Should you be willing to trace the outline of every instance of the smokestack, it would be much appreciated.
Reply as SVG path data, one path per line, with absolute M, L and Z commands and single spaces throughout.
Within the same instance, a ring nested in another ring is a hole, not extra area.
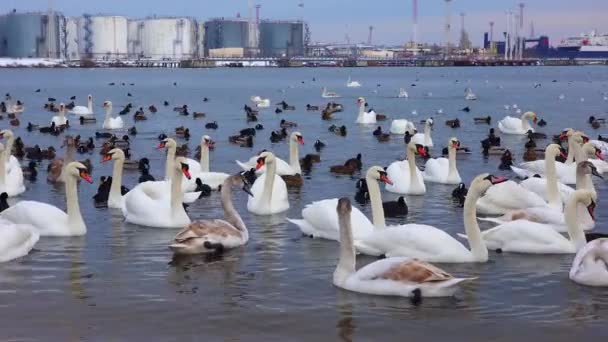
M 368 45 L 372 45 L 372 39 L 373 31 L 374 27 L 373 26 L 369 26 L 368 40 L 367 43 Z
M 451 13 L 450 12 L 450 2 L 453 0 L 445 0 L 446 14 L 445 20 L 446 18 L 445 31 L 445 56 L 449 55 L 450 51 L 449 52 L 450 46 L 450 32 L 451 28 L 450 17 Z
M 489 47 L 491 52 L 493 53 L 494 51 L 494 40 L 493 36 L 494 24 L 496 24 L 492 21 L 489 22 L 490 27 L 489 38 L 490 42 Z
M 418 17 L 418 7 L 417 0 L 412 0 L 412 26 L 413 24 L 412 31 L 412 46 L 414 50 L 414 54 L 417 54 L 417 45 L 418 39 L 417 35 Z

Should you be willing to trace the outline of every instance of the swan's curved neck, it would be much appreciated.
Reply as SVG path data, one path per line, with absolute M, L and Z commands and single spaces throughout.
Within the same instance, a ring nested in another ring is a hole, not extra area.
M 340 250 L 339 261 L 333 275 L 334 283 L 342 284 L 351 274 L 355 272 L 356 262 L 351 223 L 351 214 L 345 215 L 339 213 L 338 217 L 340 228 Z
M 577 251 L 581 248 L 587 243 L 585 235 L 581 226 L 580 228 L 577 219 L 577 207 L 580 200 L 579 196 L 575 192 L 566 204 L 565 211 L 565 220 L 567 227 L 568 233 L 570 240 L 574 246 Z
M 272 203 L 272 197 L 276 171 L 276 165 L 274 161 L 266 164 L 266 173 L 263 191 L 261 199 L 262 203 Z
M 382 229 L 386 227 L 385 218 L 384 212 L 382 204 L 380 187 L 377 180 L 371 177 L 366 176 L 366 181 L 372 209 L 372 219 L 374 227 L 378 229 Z
M 248 231 L 241 217 L 234 207 L 232 200 L 232 187 L 231 182 L 229 177 L 222 186 L 221 193 L 221 199 L 222 207 L 224 211 L 224 216 L 226 221 L 230 223 L 242 232 L 244 236 L 248 238 Z
M 464 206 L 464 224 L 465 230 L 473 258 L 478 262 L 486 262 L 488 259 L 488 251 L 485 243 L 482 237 L 480 229 L 477 222 L 476 213 L 476 203 L 479 198 L 479 192 L 474 188 L 470 188 L 467 197 L 466 195 Z
M 415 162 L 415 152 L 408 148 L 407 151 L 407 156 L 410 174 L 410 187 L 414 187 L 418 185 L 419 182 L 417 168 Z
M 182 180 L 182 174 L 180 170 L 174 168 L 171 180 L 171 210 L 173 214 L 180 211 L 180 210 L 184 210 L 182 203 L 183 203 Z
M 167 180 L 172 179 L 174 171 L 173 172 L 174 167 L 176 151 L 176 147 L 169 147 L 167 150 L 166 164 L 165 173 L 165 179 Z
M 106 109 L 105 119 L 104 120 L 104 126 L 109 125 L 111 117 L 112 107 L 111 105 L 108 105 Z
M 8 154 L 7 150 L 4 150 L 0 155 L 0 191 L 4 191 L 6 184 L 6 163 L 10 154 Z
M 526 132 L 531 129 L 531 128 L 530 124 L 526 115 L 524 113 L 521 118 L 522 123 L 522 127 L 524 131 L 525 132 Z
M 122 195 L 121 191 L 122 183 L 122 179 L 124 160 L 122 157 L 114 162 L 113 169 L 112 182 L 109 195 L 108 202 L 118 203 L 121 199 Z
M 68 176 L 65 181 L 65 185 L 67 206 L 68 228 L 72 230 L 79 229 L 83 227 L 87 228 L 86 227 L 80 211 L 77 190 L 77 179 L 72 176 Z
M 200 146 L 201 148 L 201 155 L 200 160 L 201 172 L 208 172 L 210 171 L 209 164 L 209 148 L 206 143 L 202 142 Z
M 425 124 L 424 133 L 425 134 L 424 139 L 425 146 L 429 146 L 430 145 L 431 137 L 431 127 L 430 123 L 426 122 Z
M 290 165 L 293 170 L 294 170 L 296 174 L 300 174 L 302 173 L 301 168 L 299 161 L 299 151 L 298 144 L 299 144 L 297 140 L 291 140 L 290 143 Z
M 88 102 L 87 104 L 89 113 L 92 113 L 93 111 L 93 102 L 92 98 L 88 98 Z
M 9 161 L 10 156 L 12 155 L 12 151 L 14 143 L 15 138 L 13 136 L 9 136 L 6 141 L 5 149 L 6 157 L 6 161 Z
M 581 174 L 577 167 L 576 178 L 576 190 L 584 189 L 596 192 L 592 179 L 592 175 L 590 174 Z
M 565 163 L 566 164 L 572 164 L 574 161 L 575 154 L 574 156 L 575 150 L 574 146 L 575 144 L 571 135 L 569 138 L 568 136 L 568 152 L 567 159 Z
M 573 144 L 573 149 L 575 154 L 574 157 L 574 162 L 577 164 L 588 159 L 586 154 L 584 151 L 583 147 L 579 144 L 575 142 Z
M 460 177 L 456 166 L 456 148 L 449 146 L 448 149 L 448 174 L 447 179 L 449 180 L 453 180 Z
M 365 101 L 361 101 L 361 103 L 359 105 L 358 120 L 362 120 L 365 112 Z
M 561 211 L 562 207 L 562 201 L 559 193 L 558 186 L 555 157 L 550 154 L 546 156 L 545 160 L 546 180 L 546 190 L 548 202 L 549 206 L 550 206 Z

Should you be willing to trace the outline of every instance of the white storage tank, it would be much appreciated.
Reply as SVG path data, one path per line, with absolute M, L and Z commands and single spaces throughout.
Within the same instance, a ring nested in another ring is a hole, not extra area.
M 172 60 L 177 60 L 188 59 L 196 57 L 198 46 L 198 35 L 199 27 L 196 21 L 190 18 L 156 17 L 137 20 L 132 20 L 129 24 L 129 53 L 132 57 L 152 59 L 157 60 L 161 59 Z
M 67 60 L 79 60 L 78 37 L 78 18 L 73 17 L 71 18 L 66 18 L 65 23 L 65 35 L 64 48 L 65 50 L 64 55 Z
M 79 55 L 83 57 L 100 60 L 107 60 L 126 59 L 128 54 L 128 49 L 127 45 L 128 35 L 127 18 L 122 16 L 105 16 L 101 15 L 97 16 L 86 15 L 78 19 L 78 35 Z

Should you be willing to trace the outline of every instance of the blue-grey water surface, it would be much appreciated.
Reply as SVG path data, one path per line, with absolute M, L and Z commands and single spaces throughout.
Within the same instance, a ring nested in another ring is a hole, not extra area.
M 467 183 L 479 172 L 513 175 L 498 170 L 499 157 L 482 158 L 479 143 L 491 126 L 473 124 L 473 117 L 492 115 L 495 124 L 506 114 L 504 106 L 516 104 L 524 111 L 532 110 L 549 123 L 539 131 L 553 134 L 568 126 L 586 130 L 591 137 L 608 133 L 605 127 L 593 131 L 586 123 L 588 115 L 605 115 L 608 69 L 599 67 L 287 69 L 44 69 L 0 70 L 0 90 L 26 102 L 27 109 L 16 132 L 27 145 L 60 146 L 60 138 L 25 131 L 27 121 L 46 124 L 53 115 L 41 109 L 48 96 L 66 100 L 74 94 L 84 106 L 87 94 L 94 94 L 96 117 L 103 116 L 102 100 L 113 100 L 115 114 L 129 101 L 137 108 L 155 104 L 160 111 L 136 125 L 139 132 L 132 145 L 133 158 L 150 157 L 153 174 L 158 177 L 164 173 L 164 154 L 155 149 L 159 132 L 172 133 L 174 127 L 185 125 L 191 129 L 190 150 L 196 147 L 203 133 L 211 135 L 217 143 L 211 157 L 212 171 L 238 172 L 234 159 L 246 160 L 262 148 L 270 148 L 281 158 L 288 159 L 287 143 L 271 144 L 268 137 L 281 118 L 297 122 L 306 142 L 300 154 L 313 152 L 312 143 L 319 138 L 328 145 L 321 153 L 322 162 L 316 165 L 301 190 L 290 191 L 290 211 L 270 217 L 252 215 L 246 211 L 246 196 L 241 191 L 234 200 L 251 234 L 249 244 L 215 259 L 202 256 L 173 260 L 167 245 L 177 230 L 144 228 L 125 223 L 119 211 L 95 207 L 91 198 L 98 186 L 81 182 L 79 189 L 81 208 L 89 231 L 81 238 L 41 238 L 34 251 L 22 259 L 0 265 L 0 339 L 29 341 L 66 340 L 279 340 L 320 340 L 394 341 L 447 338 L 458 340 L 563 340 L 605 335 L 608 315 L 608 289 L 583 287 L 567 279 L 573 256 L 492 254 L 486 264 L 449 264 L 440 266 L 456 275 L 477 277 L 453 298 L 425 299 L 420 306 L 413 306 L 408 299 L 370 296 L 338 290 L 330 283 L 338 254 L 337 242 L 304 238 L 297 227 L 286 222 L 286 217 L 298 218 L 304 205 L 315 200 L 354 195 L 356 177 L 330 175 L 329 167 L 362 152 L 364 168 L 374 165 L 386 166 L 406 153 L 402 138 L 395 135 L 389 143 L 378 143 L 371 133 L 374 128 L 355 125 L 357 96 L 363 96 L 374 109 L 395 118 L 423 119 L 433 115 L 436 123 L 433 133 L 436 154 L 452 135 L 475 152 L 458 158 L 458 169 Z M 406 220 L 389 219 L 387 224 L 413 222 L 434 225 L 453 235 L 463 231 L 462 210 L 449 199 L 453 186 L 428 183 L 426 196 L 407 196 L 410 213 Z M 253 149 L 230 145 L 227 137 L 248 126 L 242 107 L 254 95 L 295 105 L 297 110 L 276 115 L 273 107 L 261 112 L 260 121 L 267 129 L 258 132 Z M 46 184 L 46 162 L 42 164 L 38 182 L 29 185 L 21 198 L 39 200 L 65 208 L 64 189 Z M 341 94 L 345 112 L 336 114 L 334 122 L 321 121 L 319 112 L 305 112 L 305 104 L 323 105 L 328 101 L 320 96 L 322 85 Z M 217 192 L 189 207 L 191 219 L 220 217 L 222 213 Z M 603 201 L 608 187 L 603 180 L 596 179 L 600 200 L 596 230 L 606 232 L 607 215 Z M 101 119 L 94 125 L 73 124 L 68 133 L 88 137 L 101 128 Z M 95 161 L 94 179 L 111 173 L 111 163 L 100 164 L 99 151 L 85 157 Z M 171 108 L 187 103 L 192 111 L 207 112 L 206 119 L 178 116 Z M 512 149 L 520 163 L 524 137 L 503 137 L 503 145 Z M 330 124 L 347 125 L 348 135 L 340 138 L 326 129 Z M 127 170 L 122 183 L 133 188 L 139 175 Z M 471 86 L 480 100 L 466 103 L 462 91 Z M 362 88 L 345 88 L 348 75 L 364 84 Z M 450 129 L 443 122 L 460 117 L 462 128 Z M 409 92 L 409 100 L 394 98 L 402 86 Z M 204 123 L 217 120 L 219 130 L 205 130 Z M 359 256 L 359 266 L 375 259 Z M 383 200 L 396 198 L 394 194 L 383 192 Z M 122 117 L 132 126 L 132 114 Z M 390 119 L 380 124 L 387 131 Z M 469 105 L 470 114 L 458 110 Z M 6 117 L 0 126 L 9 127 Z

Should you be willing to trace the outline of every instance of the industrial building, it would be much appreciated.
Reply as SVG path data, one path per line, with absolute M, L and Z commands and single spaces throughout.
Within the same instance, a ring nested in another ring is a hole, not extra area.
M 304 23 L 301 21 L 273 21 L 265 20 L 260 22 L 259 27 L 259 47 L 261 55 L 265 57 L 286 57 L 303 56 L 305 51 L 304 44 Z
M 128 32 L 128 22 L 126 17 L 122 16 L 86 15 L 76 19 L 77 27 L 77 31 L 78 51 L 80 58 L 84 58 L 100 60 L 118 60 L 128 58 L 127 38 Z
M 128 52 L 131 59 L 139 59 L 143 58 L 147 59 L 166 60 L 166 59 L 175 60 L 190 59 L 198 57 L 204 34 L 204 27 L 201 27 L 197 21 L 191 18 L 157 17 L 129 21 L 128 26 Z
M 250 55 L 254 53 L 249 50 L 250 46 L 250 34 L 255 34 L 250 32 L 250 25 L 248 20 L 238 18 L 234 19 L 218 18 L 208 20 L 204 25 L 204 48 L 205 56 L 210 56 L 216 53 L 212 50 L 229 51 L 233 53 L 241 49 L 243 55 Z
M 50 58 L 61 58 L 61 43 L 60 34 L 64 20 L 60 14 L 50 13 L 17 13 L 13 12 L 8 14 L 0 16 L 0 55 L 3 56 L 17 58 L 35 58 L 39 57 Z

